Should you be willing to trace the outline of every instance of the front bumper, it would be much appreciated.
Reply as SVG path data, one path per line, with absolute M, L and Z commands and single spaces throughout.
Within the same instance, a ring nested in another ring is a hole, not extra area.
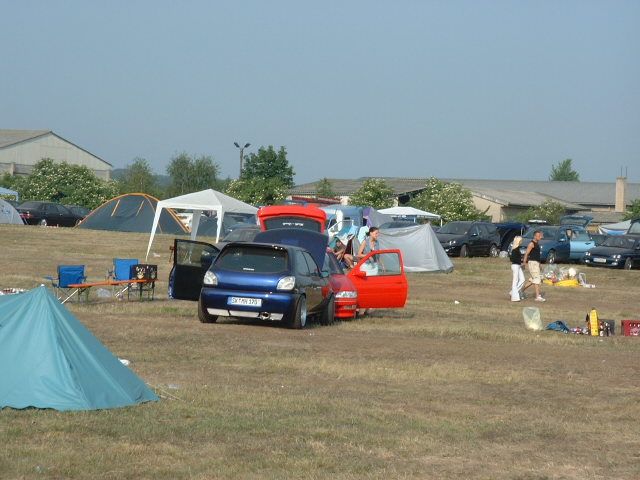
M 613 259 L 608 257 L 590 257 L 584 256 L 584 264 L 591 266 L 596 266 L 614 268 L 623 268 L 626 258 L 617 259 Z
M 357 310 L 357 298 L 335 298 L 335 318 L 355 318 Z
M 457 244 L 451 245 L 447 243 L 445 244 L 441 244 L 443 248 L 448 255 L 451 255 L 456 256 L 460 254 L 461 245 Z

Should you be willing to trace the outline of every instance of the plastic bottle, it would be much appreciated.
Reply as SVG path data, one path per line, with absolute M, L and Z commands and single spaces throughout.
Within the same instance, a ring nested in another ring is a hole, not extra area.
M 589 327 L 591 336 L 599 336 L 599 327 L 598 314 L 594 306 L 589 313 L 588 318 L 589 316 Z

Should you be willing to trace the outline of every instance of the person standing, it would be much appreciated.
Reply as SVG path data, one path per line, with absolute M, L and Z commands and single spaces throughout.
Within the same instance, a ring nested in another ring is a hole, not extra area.
M 521 289 L 525 282 L 524 274 L 522 268 L 522 255 L 520 251 L 520 247 L 522 240 L 522 236 L 515 236 L 511 246 L 511 252 L 510 256 L 512 276 L 511 301 L 516 302 L 521 301 Z
M 527 285 L 522 289 L 524 290 L 533 284 L 536 296 L 534 301 L 543 302 L 546 300 L 541 293 L 541 285 L 542 279 L 540 267 L 540 258 L 541 258 L 539 241 L 540 242 L 544 237 L 542 230 L 535 230 L 532 240 L 527 247 L 523 261 L 524 266 L 528 269 L 530 276 Z
M 378 243 L 379 227 L 371 227 L 366 234 L 366 238 L 361 244 L 358 250 L 357 260 L 358 260 L 364 257 L 368 253 L 372 251 L 378 250 Z

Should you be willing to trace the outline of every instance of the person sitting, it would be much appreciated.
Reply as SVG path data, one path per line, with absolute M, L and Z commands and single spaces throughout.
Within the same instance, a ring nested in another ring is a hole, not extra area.
M 353 268 L 353 256 L 346 253 L 346 247 L 340 239 L 336 238 L 336 242 L 333 251 L 337 259 L 340 264 L 347 268 Z

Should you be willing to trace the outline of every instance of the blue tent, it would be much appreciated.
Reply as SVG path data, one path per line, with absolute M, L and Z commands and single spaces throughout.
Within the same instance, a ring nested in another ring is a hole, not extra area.
M 43 286 L 22 294 L 0 296 L 0 366 L 0 408 L 9 407 L 20 409 L 31 407 L 61 410 L 87 410 L 123 407 L 159 399 L 142 380 L 123 364 Z

